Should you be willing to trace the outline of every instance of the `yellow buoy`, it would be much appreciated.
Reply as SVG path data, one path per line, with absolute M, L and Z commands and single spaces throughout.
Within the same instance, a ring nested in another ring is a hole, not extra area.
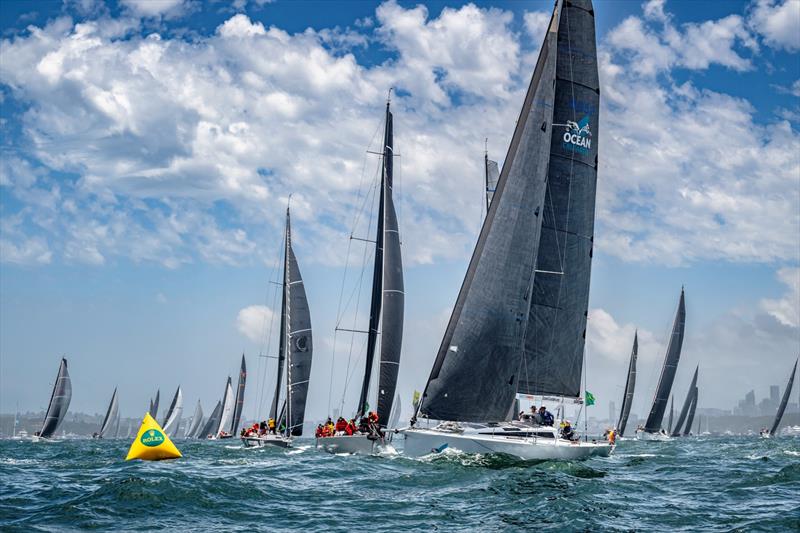
M 152 416 L 148 413 L 146 413 L 135 439 L 132 443 L 125 461 L 134 459 L 149 460 L 158 460 L 178 458 L 182 457 L 181 453 L 172 442 Z

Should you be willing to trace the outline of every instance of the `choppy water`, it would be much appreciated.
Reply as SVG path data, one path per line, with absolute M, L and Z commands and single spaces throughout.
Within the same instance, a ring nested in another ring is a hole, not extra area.
M 275 448 L 245 450 L 230 442 L 177 442 L 184 459 L 159 462 L 123 462 L 129 443 L 118 441 L 66 441 L 46 444 L 17 441 L 0 441 L 0 531 L 93 529 L 108 530 L 185 530 L 410 531 L 637 530 L 738 531 L 800 531 L 800 438 L 762 439 L 741 437 L 680 439 L 669 443 L 622 441 L 613 456 L 578 463 L 524 462 L 503 457 L 446 453 L 418 460 L 401 457 L 333 456 L 307 446 L 288 451 Z

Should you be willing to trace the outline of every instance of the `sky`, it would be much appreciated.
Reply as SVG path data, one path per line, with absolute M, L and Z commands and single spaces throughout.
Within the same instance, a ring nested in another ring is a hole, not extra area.
M 395 195 L 400 219 L 406 293 L 405 325 L 399 387 L 407 413 L 412 391 L 423 389 L 483 219 L 483 148 L 502 163 L 552 8 L 551 1 L 385 2 L 131 0 L 5 1 L 0 6 L 0 412 L 45 409 L 61 355 L 68 357 L 73 383 L 72 411 L 103 412 L 116 386 L 123 416 L 140 416 L 157 388 L 165 399 L 181 384 L 189 412 L 198 398 L 208 414 L 244 351 L 250 372 L 244 416 L 263 418 L 272 395 L 275 359 L 277 340 L 275 285 L 286 203 L 292 193 L 293 242 L 308 293 L 314 332 L 314 357 L 307 417 L 317 420 L 336 407 L 354 411 L 363 365 L 364 340 L 334 328 L 364 329 L 370 273 L 359 276 L 372 251 L 348 236 L 366 238 L 379 161 L 375 156 L 387 94 L 392 87 L 396 153 Z M 643 417 L 649 409 L 682 285 L 686 288 L 687 333 L 674 391 L 681 402 L 695 366 L 699 365 L 700 407 L 730 408 L 751 389 L 764 398 L 770 384 L 784 385 L 800 345 L 800 0 L 696 1 L 595 1 L 601 98 L 595 245 L 588 319 L 586 381 L 604 418 L 611 400 L 619 406 L 635 329 L 640 338 L 639 377 L 632 411 Z

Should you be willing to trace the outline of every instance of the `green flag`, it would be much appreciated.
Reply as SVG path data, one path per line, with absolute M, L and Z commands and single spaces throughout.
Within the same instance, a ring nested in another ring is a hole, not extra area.
M 585 403 L 588 407 L 595 404 L 595 398 L 593 394 L 588 391 L 585 391 Z

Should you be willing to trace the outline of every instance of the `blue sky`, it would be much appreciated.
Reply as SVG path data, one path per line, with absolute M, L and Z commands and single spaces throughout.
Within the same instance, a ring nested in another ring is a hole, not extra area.
M 481 217 L 483 139 L 495 159 L 504 155 L 551 9 L 551 2 L 195 2 L 186 0 L 25 2 L 9 1 L 0 11 L 0 411 L 45 408 L 60 354 L 68 355 L 74 382 L 73 409 L 99 413 L 118 385 L 123 415 L 138 416 L 157 387 L 168 396 L 179 383 L 190 405 L 198 397 L 209 410 L 245 350 L 251 374 L 246 416 L 258 413 L 259 375 L 273 382 L 271 360 L 262 359 L 273 300 L 269 277 L 278 254 L 283 208 L 293 192 L 294 241 L 311 302 L 315 347 L 310 417 L 326 415 L 332 362 L 335 401 L 352 410 L 357 387 L 341 392 L 349 338 L 336 335 L 336 360 L 332 359 L 339 295 L 352 219 L 375 177 L 376 160 L 365 151 L 374 146 L 388 87 L 394 87 L 395 139 L 401 157 L 396 179 L 407 289 L 406 327 L 399 388 L 405 397 L 423 386 L 466 267 Z M 701 407 L 728 407 L 752 388 L 762 397 L 772 383 L 783 383 L 800 346 L 800 1 L 755 0 L 742 2 L 595 1 L 601 82 L 597 219 L 587 347 L 589 385 L 605 415 L 608 400 L 619 402 L 634 329 L 641 331 L 641 377 L 634 412 L 648 408 L 681 284 L 687 286 L 688 332 L 675 392 L 682 398 L 695 364 L 700 364 Z M 363 249 L 353 248 L 346 294 L 352 289 Z M 354 233 L 367 234 L 363 220 Z

